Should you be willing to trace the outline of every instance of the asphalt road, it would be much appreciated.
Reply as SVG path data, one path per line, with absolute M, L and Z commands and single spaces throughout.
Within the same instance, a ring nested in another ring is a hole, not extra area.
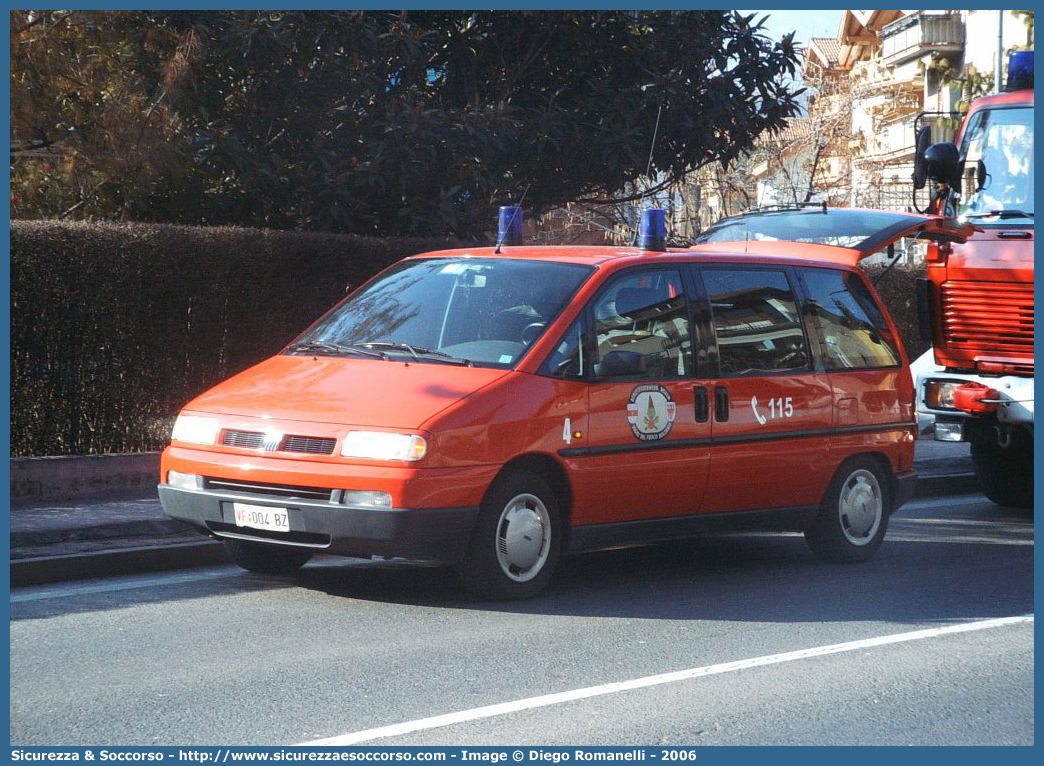
M 601 744 L 1033 744 L 1033 620 L 983 623 L 1033 612 L 1033 516 L 1000 509 L 976 495 L 913 501 L 894 520 L 878 556 L 862 566 L 816 563 L 799 535 L 732 535 L 567 559 L 548 593 L 528 602 L 492 605 L 468 600 L 444 570 L 397 563 L 319 561 L 292 578 L 265 578 L 228 567 L 19 589 L 11 594 L 11 745 L 289 745 L 334 737 L 371 744 L 520 745 Z

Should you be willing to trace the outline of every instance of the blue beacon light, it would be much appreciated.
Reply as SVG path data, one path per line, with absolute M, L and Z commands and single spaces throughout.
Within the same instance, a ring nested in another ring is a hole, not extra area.
M 517 246 L 523 244 L 523 209 L 519 206 L 500 206 L 498 220 L 498 233 L 497 242 L 498 246 Z
M 1005 90 L 1011 91 L 1016 90 L 1030 89 L 1034 87 L 1034 51 L 1018 51 L 1010 54 L 1008 65 L 1008 76 Z
M 663 209 L 650 208 L 642 211 L 639 229 L 639 245 L 641 249 L 649 251 L 666 251 L 666 215 Z

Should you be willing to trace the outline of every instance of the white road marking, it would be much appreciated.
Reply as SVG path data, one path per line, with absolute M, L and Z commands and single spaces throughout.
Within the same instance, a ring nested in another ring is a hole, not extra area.
M 38 586 L 20 588 L 10 594 L 10 603 L 17 603 L 50 599 L 112 592 L 222 578 L 246 572 L 236 567 L 228 566 L 219 568 L 198 570 L 148 577 L 123 578 L 74 584 Z
M 20 587 L 11 593 L 10 603 L 17 603 L 122 591 L 135 589 L 188 583 L 240 575 L 246 577 L 252 577 L 250 573 L 236 566 L 226 565 L 150 576 L 139 576 L 135 575 L 97 580 L 84 581 L 73 584 L 60 584 Z M 338 567 L 376 566 L 380 564 L 402 562 L 406 560 L 396 559 L 375 563 L 368 560 L 321 556 L 308 564 L 307 569 Z M 267 582 L 280 582 L 276 576 L 260 576 Z
M 902 506 L 898 512 L 900 516 L 910 509 L 919 508 L 930 508 L 943 507 L 943 508 L 989 504 L 988 500 L 981 494 L 967 495 L 944 496 L 921 498 L 909 501 Z
M 465 722 L 505 715 L 531 709 L 725 673 L 876 647 L 1006 626 L 1034 621 L 1034 614 L 1020 616 L 991 619 L 877 637 L 712 665 L 539 696 L 385 726 L 303 743 L 296 746 L 343 746 L 443 727 Z

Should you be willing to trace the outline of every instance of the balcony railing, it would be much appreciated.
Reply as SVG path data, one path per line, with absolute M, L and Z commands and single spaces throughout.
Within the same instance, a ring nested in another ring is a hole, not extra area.
M 957 52 L 963 49 L 965 34 L 963 21 L 959 15 L 934 13 L 921 11 L 902 18 L 885 26 L 881 31 L 882 47 L 882 58 L 886 64 L 895 65 L 929 53 Z

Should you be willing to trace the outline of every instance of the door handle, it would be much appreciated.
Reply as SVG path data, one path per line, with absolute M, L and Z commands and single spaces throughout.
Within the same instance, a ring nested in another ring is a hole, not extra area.
M 715 387 L 715 420 L 719 422 L 726 422 L 729 418 L 729 407 L 728 394 L 726 386 L 720 385 Z
M 695 422 L 707 422 L 709 418 L 709 408 L 708 395 L 706 386 L 696 386 L 694 390 Z

